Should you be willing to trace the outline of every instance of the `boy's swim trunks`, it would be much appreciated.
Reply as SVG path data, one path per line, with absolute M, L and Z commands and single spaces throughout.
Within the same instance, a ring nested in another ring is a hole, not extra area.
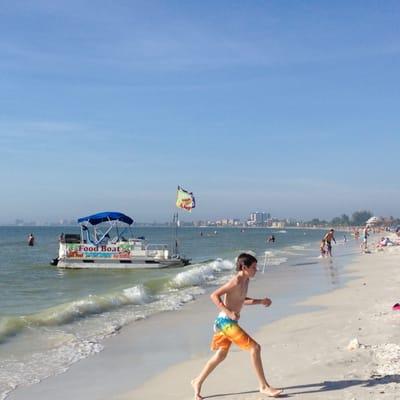
M 216 350 L 223 349 L 228 351 L 232 343 L 234 343 L 239 347 L 247 351 L 252 345 L 256 343 L 238 324 L 238 321 L 230 319 L 224 312 L 221 312 L 215 321 L 214 326 L 214 333 L 211 344 L 211 350 Z

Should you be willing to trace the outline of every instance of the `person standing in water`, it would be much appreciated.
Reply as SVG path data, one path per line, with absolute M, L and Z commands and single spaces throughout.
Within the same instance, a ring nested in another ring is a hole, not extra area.
M 255 276 L 257 271 L 257 259 L 253 256 L 247 253 L 243 253 L 238 256 L 236 264 L 236 275 L 210 295 L 211 299 L 220 311 L 214 325 L 214 334 L 211 345 L 211 349 L 216 352 L 206 364 L 198 376 L 191 381 L 192 386 L 195 394 L 194 400 L 202 400 L 201 389 L 204 382 L 209 375 L 226 357 L 229 351 L 231 344 L 233 343 L 242 349 L 250 352 L 251 359 L 259 384 L 259 392 L 271 397 L 277 397 L 282 393 L 282 389 L 277 389 L 269 385 L 265 377 L 261 357 L 261 346 L 242 329 L 238 323 L 242 306 L 259 304 L 268 307 L 271 305 L 271 301 L 268 297 L 261 299 L 255 299 L 247 297 L 247 293 L 249 280 Z
M 268 242 L 270 243 L 272 243 L 270 242 L 275 243 L 275 237 L 276 236 L 272 235 L 268 238 Z
M 330 229 L 326 234 L 323 239 L 325 241 L 327 249 L 326 250 L 327 256 L 328 254 L 331 258 L 332 256 L 332 243 L 331 245 L 332 239 L 336 245 L 336 241 L 334 237 L 334 229 Z
M 34 239 L 35 241 L 33 234 L 31 233 L 28 237 L 28 245 L 30 246 L 34 246 Z

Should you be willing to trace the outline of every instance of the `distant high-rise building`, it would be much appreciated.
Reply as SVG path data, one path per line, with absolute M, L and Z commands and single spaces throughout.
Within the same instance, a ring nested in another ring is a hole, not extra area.
M 264 225 L 266 224 L 268 219 L 270 219 L 270 214 L 265 212 L 252 212 L 250 215 L 249 219 L 248 221 L 249 225 Z

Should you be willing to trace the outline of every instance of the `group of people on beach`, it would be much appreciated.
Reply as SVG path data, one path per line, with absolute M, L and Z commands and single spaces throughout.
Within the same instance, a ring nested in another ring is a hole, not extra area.
M 332 256 L 332 241 L 336 242 L 334 235 L 334 229 L 330 229 L 323 237 L 320 243 L 320 257 Z M 376 249 L 381 250 L 385 247 L 395 245 L 400 245 L 400 227 L 396 230 L 396 234 L 399 238 L 398 240 L 393 240 L 388 237 L 381 237 L 380 241 L 376 243 Z M 370 234 L 371 226 L 367 224 L 361 231 L 361 235 L 362 241 L 360 244 L 360 248 L 362 253 L 370 253 L 368 246 L 368 241 Z M 355 229 L 353 233 L 356 241 L 360 238 L 360 229 Z M 347 240 L 346 236 L 344 236 L 344 242 L 348 241 Z
M 334 236 L 334 229 L 330 229 L 324 236 L 321 240 L 320 245 L 320 257 L 325 257 L 327 256 L 332 257 L 332 240 L 336 245 L 336 240 Z M 362 252 L 365 253 L 369 252 L 368 249 L 368 240 L 370 228 L 367 224 L 362 231 L 362 242 L 360 246 Z M 354 232 L 354 236 L 357 241 L 360 235 L 359 231 L 357 228 Z M 344 235 L 344 242 L 348 241 L 347 240 L 346 235 Z
M 320 257 L 325 257 L 327 256 L 332 257 L 332 240 L 336 245 L 336 240 L 334 236 L 334 229 L 330 229 L 324 236 L 321 240 L 320 245 Z M 370 228 L 367 224 L 362 231 L 362 242 L 360 246 L 362 252 L 365 253 L 369 252 L 368 249 L 368 240 Z M 359 231 L 357 228 L 354 232 L 354 236 L 357 241 L 360 235 Z M 344 242 L 348 241 L 346 235 L 344 235 Z

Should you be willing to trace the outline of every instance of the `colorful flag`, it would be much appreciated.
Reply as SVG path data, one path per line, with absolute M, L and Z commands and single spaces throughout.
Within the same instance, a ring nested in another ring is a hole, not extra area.
M 191 212 L 192 209 L 195 208 L 195 199 L 192 192 L 189 192 L 178 186 L 177 193 L 176 207 L 184 209 L 187 211 Z

